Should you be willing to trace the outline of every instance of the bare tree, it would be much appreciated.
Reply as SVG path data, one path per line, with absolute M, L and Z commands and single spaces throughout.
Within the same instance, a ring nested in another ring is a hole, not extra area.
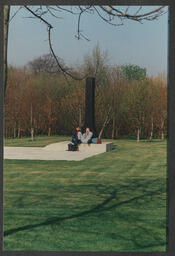
M 31 69 L 34 74 L 47 73 L 53 74 L 56 73 L 60 73 L 60 70 L 58 70 L 58 67 L 56 62 L 55 59 L 52 54 L 45 54 L 29 62 L 28 65 Z M 66 68 L 63 61 L 58 57 L 57 57 L 59 61 L 64 69 L 68 70 L 67 66 Z
M 87 77 L 78 77 L 72 72 L 70 72 L 64 67 L 55 53 L 52 44 L 51 33 L 53 26 L 47 21 L 47 17 L 46 15 L 50 14 L 56 18 L 60 18 L 60 16 L 66 12 L 77 16 L 77 26 L 76 39 L 82 39 L 89 40 L 88 38 L 82 30 L 81 26 L 81 22 L 83 15 L 87 14 L 93 15 L 95 14 L 101 19 L 108 24 L 115 26 L 119 26 L 123 25 L 125 20 L 131 20 L 136 21 L 141 23 L 146 20 L 149 21 L 155 20 L 162 15 L 167 12 L 165 7 L 161 6 L 157 8 L 153 8 L 150 12 L 145 12 L 142 6 L 137 7 L 134 11 L 129 7 L 112 6 L 108 5 L 109 6 L 73 6 L 69 7 L 57 6 L 35 6 L 31 7 L 25 6 L 20 6 L 18 10 L 14 14 L 11 19 L 13 19 L 18 12 L 24 7 L 33 17 L 39 20 L 47 26 L 48 38 L 49 45 L 51 54 L 52 54 L 57 64 L 58 68 L 66 77 L 69 76 L 77 80 L 81 80 Z M 7 52 L 8 32 L 10 12 L 10 6 L 5 5 L 4 8 L 4 69 L 4 75 L 5 79 L 4 84 L 4 91 L 5 93 L 7 78 Z
M 10 6 L 6 6 L 8 5 L 4 6 L 4 58 L 3 62 L 4 66 L 3 70 L 4 74 L 4 93 L 5 95 L 7 80 L 7 52 L 8 40 L 8 36 L 9 22 L 10 10 Z
M 82 73 L 86 74 L 91 77 L 94 77 L 96 81 L 96 86 L 97 88 L 105 84 L 107 84 L 108 80 L 108 60 L 109 60 L 108 56 L 108 52 L 106 51 L 103 52 L 100 47 L 99 44 L 97 44 L 92 51 L 92 54 L 86 54 L 84 57 L 82 69 Z

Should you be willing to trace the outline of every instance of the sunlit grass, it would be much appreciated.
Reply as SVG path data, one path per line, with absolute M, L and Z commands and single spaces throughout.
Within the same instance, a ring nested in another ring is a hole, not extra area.
M 49 144 L 63 141 L 72 139 L 71 138 L 71 136 L 58 136 L 54 135 L 56 136 L 35 136 L 33 141 L 30 137 L 15 138 L 5 139 L 4 140 L 4 145 L 7 146 L 31 147 L 43 147 Z
M 151 143 L 142 141 L 139 143 L 133 140 L 119 140 L 114 142 L 116 147 L 113 151 L 102 154 L 80 161 L 50 161 L 4 160 L 4 229 L 5 233 L 4 242 L 5 250 L 35 250 L 40 251 L 44 250 L 69 251 L 166 251 L 166 141 L 155 141 Z M 45 145 L 51 138 L 36 141 L 36 146 Z

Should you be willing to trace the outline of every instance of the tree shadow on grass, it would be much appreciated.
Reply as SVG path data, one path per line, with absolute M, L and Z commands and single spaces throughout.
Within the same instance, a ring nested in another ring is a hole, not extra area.
M 156 184 L 158 182 L 157 179 L 156 179 L 150 183 L 144 181 L 140 182 L 139 180 L 135 179 L 128 185 L 118 185 L 118 189 L 117 190 L 113 188 L 113 191 L 110 192 L 110 196 L 101 203 L 95 206 L 88 210 L 83 211 L 79 213 L 73 214 L 69 216 L 61 217 L 55 217 L 49 218 L 42 222 L 37 224 L 27 225 L 20 227 L 8 230 L 4 232 L 4 237 L 8 236 L 10 235 L 21 231 L 30 230 L 38 227 L 51 225 L 54 224 L 59 224 L 66 220 L 73 219 L 88 215 L 89 214 L 98 213 L 108 211 L 114 208 L 120 207 L 120 206 L 129 204 L 135 201 L 142 199 L 142 200 L 156 195 L 160 195 L 165 192 L 161 190 L 163 189 L 162 188 L 158 186 L 156 190 L 148 189 L 152 187 L 155 188 L 154 183 Z M 112 200 L 116 199 L 116 196 L 123 191 L 126 191 L 126 189 L 133 191 L 133 193 L 137 190 L 141 189 L 141 194 L 137 196 L 133 196 L 132 198 L 118 202 L 116 202 L 112 204 Z
M 147 249 L 152 248 L 150 249 L 157 247 L 164 246 L 166 251 L 168 245 L 168 241 L 167 236 L 165 239 L 161 239 L 163 238 L 155 232 L 153 232 L 153 230 L 148 228 L 148 227 L 146 228 L 142 226 L 138 225 L 136 225 L 138 232 L 134 234 L 133 235 L 132 240 L 133 242 L 135 247 L 139 249 Z M 144 239 L 142 239 L 142 234 L 144 234 Z

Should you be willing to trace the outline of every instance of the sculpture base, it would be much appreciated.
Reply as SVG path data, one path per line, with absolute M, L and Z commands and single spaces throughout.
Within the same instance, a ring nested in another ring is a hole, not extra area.
M 48 145 L 45 147 L 4 147 L 4 159 L 13 159 L 34 160 L 59 160 L 76 161 L 80 161 L 98 154 L 103 153 L 109 151 L 113 148 L 113 143 L 93 144 L 87 145 L 89 144 L 81 144 L 79 148 L 79 151 L 67 151 L 69 142 L 71 141 L 65 141 L 63 142 L 55 143 Z
M 113 143 L 109 142 L 104 142 L 101 144 L 87 144 L 81 143 L 79 146 L 79 151 L 82 152 L 95 152 L 102 153 L 110 151 L 114 148 Z M 72 142 L 68 141 L 65 141 L 63 142 L 55 143 L 48 145 L 42 149 L 46 150 L 63 151 L 69 150 L 68 149 L 68 144 Z

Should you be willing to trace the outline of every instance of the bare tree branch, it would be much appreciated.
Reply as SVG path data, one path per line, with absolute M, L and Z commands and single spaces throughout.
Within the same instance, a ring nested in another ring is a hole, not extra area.
M 136 14 L 141 10 L 141 8 L 139 8 L 135 15 L 132 15 L 127 12 L 123 12 L 118 9 L 117 9 L 112 6 L 107 6 L 109 7 L 103 6 L 101 6 L 102 10 L 107 13 L 113 16 L 136 20 L 138 21 L 142 19 L 152 20 L 165 13 L 167 12 L 162 10 L 166 7 L 162 6 L 158 7 L 153 10 L 152 11 L 141 14 Z
M 21 5 L 17 10 L 12 16 L 9 21 L 10 23 L 12 20 L 23 7 Z
M 60 6 L 56 6 L 57 9 L 61 11 L 65 11 L 72 14 L 77 15 L 80 13 L 78 12 L 74 12 L 71 10 L 64 8 Z M 55 8 L 53 9 L 56 11 L 57 11 Z M 51 8 L 50 6 L 49 8 Z
M 79 6 L 80 12 L 78 16 L 78 25 L 77 32 L 77 36 L 76 36 L 78 40 L 82 37 L 88 41 L 90 41 L 88 38 L 83 35 L 80 31 L 80 26 L 81 18 L 82 14 L 88 11 L 91 7 L 92 6 L 89 6 L 83 9 L 81 6 Z
M 89 40 L 84 34 L 81 29 L 81 21 L 83 14 L 92 14 L 96 13 L 103 21 L 111 25 L 115 26 L 119 26 L 123 25 L 123 20 L 129 19 L 140 22 L 144 20 L 154 20 L 167 12 L 164 6 L 161 6 L 150 11 L 141 13 L 139 12 L 142 10 L 142 6 L 138 7 L 138 9 L 132 14 L 130 10 L 130 5 L 124 10 L 118 6 L 110 6 L 112 5 L 104 6 L 93 6 L 76 6 L 69 9 L 61 6 L 39 6 L 33 10 L 25 5 L 24 8 L 32 14 L 32 17 L 37 18 L 47 26 L 48 36 L 48 41 L 50 50 L 56 62 L 59 69 L 63 74 L 66 78 L 66 75 L 76 80 L 83 80 L 87 75 L 83 77 L 78 77 L 70 72 L 67 68 L 63 67 L 55 53 L 52 45 L 51 36 L 51 31 L 54 27 L 43 17 L 48 14 L 49 14 L 56 18 L 63 18 L 56 14 L 62 12 L 67 12 L 73 15 L 78 15 L 77 28 L 77 33 L 76 37 L 78 40 L 82 38 L 89 41 Z M 11 19 L 11 21 L 14 17 L 22 7 L 22 5 L 14 14 Z
M 24 6 L 26 10 L 27 9 L 31 14 L 32 12 L 33 16 L 39 19 L 45 24 L 47 25 L 47 28 L 48 26 L 51 30 L 53 28 L 51 24 L 49 23 L 39 15 L 37 14 L 29 8 L 26 6 Z
M 167 12 L 168 11 L 164 11 L 165 6 L 161 6 L 152 10 L 149 12 L 144 12 L 140 14 L 141 9 L 142 11 L 142 6 L 138 7 L 137 11 L 134 12 L 136 13 L 131 14 L 130 7 L 131 6 L 129 6 L 123 10 L 117 6 L 113 6 L 110 5 L 106 6 L 75 6 L 70 9 L 59 6 L 53 7 L 49 6 L 47 7 L 47 11 L 53 15 L 55 18 L 56 16 L 53 12 L 60 11 L 65 11 L 70 13 L 74 15 L 78 15 L 77 30 L 77 35 L 76 37 L 78 40 L 82 38 L 89 40 L 82 32 L 81 29 L 81 20 L 82 14 L 87 13 L 94 14 L 94 10 L 96 12 L 101 19 L 109 24 L 114 26 L 118 26 L 123 25 L 123 20 L 128 19 L 134 20 L 142 23 L 142 20 L 154 20 L 158 18 L 160 16 Z M 45 14 L 46 13 L 41 14 L 41 9 L 40 11 L 40 16 Z M 108 17 L 105 16 L 108 15 Z M 120 22 L 117 21 L 120 20 Z M 50 10 L 52 9 L 53 11 Z
M 152 21 L 150 20 L 155 20 L 160 16 L 166 13 L 165 7 L 161 6 L 150 11 L 141 13 L 139 12 L 142 10 L 142 6 L 138 7 L 138 9 L 132 14 L 130 10 L 130 6 L 129 6 L 124 10 L 123 11 L 121 7 L 108 5 L 109 6 L 75 6 L 70 8 L 66 8 L 61 6 L 52 7 L 54 6 L 47 6 L 45 11 L 41 6 L 34 11 L 37 15 L 41 17 L 48 13 L 55 17 L 62 18 L 57 16 L 54 12 L 59 12 L 63 11 L 78 16 L 77 29 L 77 35 L 75 36 L 78 40 L 82 38 L 89 41 L 89 39 L 82 33 L 81 26 L 81 22 L 82 14 L 87 13 L 92 14 L 97 13 L 100 18 L 107 23 L 114 26 L 118 26 L 123 25 L 123 21 L 127 19 L 130 19 L 142 23 L 143 20 Z
M 137 11 L 136 11 L 134 15 L 138 15 L 136 14 L 139 13 L 142 8 L 142 6 L 140 6 Z
M 114 26 L 118 26 L 123 25 L 123 22 L 119 24 L 113 23 L 110 21 L 113 19 L 109 18 L 108 19 L 102 16 L 96 7 L 94 7 L 95 10 L 99 17 L 103 20 L 109 24 Z
M 46 7 L 48 11 L 53 17 L 57 18 L 62 19 L 62 17 L 55 15 L 49 6 L 46 6 Z
M 26 6 L 24 7 L 37 18 L 41 20 L 43 23 L 47 25 L 48 33 L 48 38 L 50 50 L 59 68 L 62 72 L 66 79 L 68 81 L 66 76 L 64 75 L 67 75 L 74 79 L 75 80 L 82 80 L 86 78 L 86 74 L 85 76 L 80 78 L 75 76 L 69 72 L 64 68 L 63 67 L 60 63 L 53 49 L 51 41 L 51 30 L 53 27 L 52 25 L 40 16 L 36 14 L 36 13 Z

